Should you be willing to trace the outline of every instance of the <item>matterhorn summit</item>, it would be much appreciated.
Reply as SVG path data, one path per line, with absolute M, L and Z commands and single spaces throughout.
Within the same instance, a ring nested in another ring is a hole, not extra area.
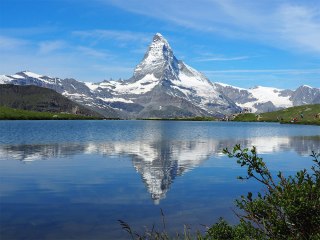
M 138 80 L 149 75 L 152 75 L 159 79 L 163 78 L 178 79 L 179 70 L 178 61 L 174 55 L 172 50 L 169 44 L 165 38 L 159 33 L 153 36 L 153 40 L 148 49 L 143 59 L 140 64 L 138 64 L 134 71 L 134 80 Z
M 173 51 L 168 42 L 160 33 L 156 33 L 142 60 L 136 67 L 132 77 L 128 82 L 124 82 L 115 85 L 113 93 L 122 98 L 129 98 L 135 103 L 143 107 L 137 117 L 174 117 L 197 116 L 215 116 L 233 112 L 239 109 L 232 101 L 216 90 L 213 84 L 201 73 L 176 58 Z

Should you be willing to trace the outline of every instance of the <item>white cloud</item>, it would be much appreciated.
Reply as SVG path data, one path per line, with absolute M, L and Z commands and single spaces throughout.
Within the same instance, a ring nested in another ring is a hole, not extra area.
M 66 47 L 66 43 L 63 41 L 59 40 L 56 40 L 52 41 L 44 41 L 39 43 L 39 53 L 42 54 L 48 54 L 55 51 L 63 48 Z
M 320 53 L 320 17 L 320 13 L 319 9 L 313 9 L 300 6 L 285 5 L 280 7 L 276 15 L 279 20 L 281 27 L 277 30 L 282 39 L 286 42 L 286 41 L 293 46 L 315 51 Z
M 103 72 L 107 74 L 109 74 L 110 75 L 105 77 L 112 77 L 119 78 L 127 76 L 131 76 L 133 72 L 134 69 L 133 64 L 129 63 L 129 64 L 122 65 L 112 66 L 105 65 L 99 64 L 101 65 L 97 64 L 93 65 L 93 68 L 101 72 Z M 122 73 L 122 76 L 114 76 L 114 72 L 115 73 L 118 72 Z M 129 67 L 127 67 L 128 65 Z
M 269 73 L 286 74 L 290 74 L 294 75 L 301 74 L 315 74 L 319 73 L 320 75 L 320 69 L 232 69 L 228 70 L 216 70 L 202 71 L 205 73 L 248 73 Z
M 286 89 L 294 89 L 304 84 L 307 84 L 314 87 L 320 87 L 319 82 L 320 70 L 318 67 L 313 69 L 239 69 L 217 70 L 206 70 L 202 71 L 210 80 L 215 81 L 222 82 L 227 84 L 249 88 L 258 85 L 274 87 Z
M 0 49 L 1 51 L 10 50 L 14 50 L 18 48 L 22 47 L 28 44 L 28 41 L 16 38 L 9 37 L 5 36 L 0 36 Z
M 82 54 L 92 57 L 97 58 L 105 58 L 109 56 L 112 56 L 102 51 L 99 51 L 92 48 L 81 46 L 79 46 L 75 49 L 78 51 Z
M 42 55 L 28 51 L 22 51 L 18 53 L 5 53 L 0 56 L 6 61 L 2 61 L 0 65 L 0 74 L 12 74 L 24 70 L 28 70 L 43 75 L 48 75 L 53 77 L 68 78 L 74 78 L 81 81 L 92 82 L 99 82 L 105 79 L 109 79 L 111 77 L 115 79 L 122 78 L 129 78 L 132 74 L 132 68 L 127 68 L 124 66 L 133 66 L 132 63 L 122 62 L 101 58 L 94 57 L 94 58 L 81 56 L 85 53 L 75 52 L 63 52 L 54 54 Z
M 167 21 L 180 26 L 210 33 L 216 33 L 227 37 L 250 40 L 280 48 L 289 49 L 296 51 L 315 52 L 320 53 L 320 5 L 318 1 L 308 1 L 304 2 L 300 1 L 293 1 L 259 0 L 261 1 L 213 0 L 183 1 L 164 0 L 155 2 L 146 0 L 105 0 L 104 2 L 110 3 L 123 9 L 132 12 Z
M 57 50 L 62 50 L 63 48 L 64 52 L 66 52 L 73 55 L 83 55 L 95 58 L 99 58 L 101 59 L 113 56 L 110 54 L 106 53 L 106 51 L 101 51 L 90 47 L 84 46 L 77 46 L 71 45 L 71 44 L 64 41 L 58 40 L 55 40 L 51 41 L 43 41 L 38 43 L 39 47 L 39 54 L 44 55 L 52 54 L 54 53 L 56 54 L 60 52 Z
M 92 38 L 98 40 L 110 39 L 123 42 L 133 41 L 144 42 L 149 42 L 150 40 L 150 34 L 140 33 L 128 31 L 121 31 L 102 29 L 94 29 L 96 30 L 77 31 L 73 31 L 72 33 L 73 35 L 85 38 Z
M 6 60 L 1 62 L 0 67 L 0 74 L 12 74 L 24 70 L 29 70 L 41 74 L 64 78 L 70 78 L 70 77 L 85 81 L 102 81 L 104 78 L 109 79 L 110 77 L 119 78 L 127 78 L 131 76 L 133 70 L 129 71 L 127 67 L 119 68 L 119 66 L 133 66 L 133 63 L 128 63 L 118 59 L 109 53 L 98 49 L 80 45 L 72 45 L 70 42 L 58 40 L 42 41 L 30 41 L 23 39 L 15 38 L 4 36 L 0 36 L 0 44 L 1 58 Z M 104 68 L 100 66 L 108 66 L 108 68 Z
M 194 61 L 198 62 L 215 61 L 235 61 L 248 59 L 251 57 L 247 56 L 239 56 L 235 57 L 206 57 L 195 59 Z

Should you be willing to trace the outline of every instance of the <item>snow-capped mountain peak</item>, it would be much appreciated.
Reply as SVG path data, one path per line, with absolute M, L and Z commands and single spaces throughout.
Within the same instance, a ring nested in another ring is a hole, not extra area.
M 227 111 L 229 112 L 237 110 L 238 107 L 232 102 L 227 99 L 224 95 L 216 91 L 212 83 L 201 73 L 176 58 L 168 42 L 161 34 L 157 33 L 154 36 L 143 59 L 137 66 L 131 79 L 131 85 L 135 85 L 134 93 L 140 91 L 144 94 L 150 94 L 155 95 L 159 98 L 155 104 L 164 106 L 170 104 L 165 98 L 175 98 L 176 102 L 187 101 L 185 102 L 192 103 L 198 109 L 196 115 L 203 115 L 202 111 L 214 114 L 219 107 L 219 113 Z M 129 84 L 121 85 L 121 88 L 125 87 L 127 90 Z
M 40 78 L 44 76 L 42 75 L 41 75 L 28 71 L 23 71 L 18 75 L 24 75 L 28 77 L 35 78 Z
M 169 76 L 171 78 L 176 78 L 179 73 L 178 61 L 174 55 L 172 50 L 167 40 L 159 33 L 155 34 L 151 43 L 149 46 L 147 51 L 143 59 L 136 67 L 134 71 L 134 76 L 135 80 L 141 79 L 148 74 L 154 74 L 154 76 L 160 80 Z
M 1 75 L 0 78 L 2 80 L 0 80 L 2 84 L 6 84 L 4 83 L 9 82 L 12 80 L 23 79 L 28 78 L 32 78 L 39 79 L 44 76 L 28 71 L 22 71 L 12 75 Z
M 173 55 L 173 52 L 167 40 L 159 33 L 155 34 L 151 43 L 148 50 L 147 55 L 148 60 L 157 60 L 160 58 L 164 58 L 162 59 L 168 60 L 169 57 Z

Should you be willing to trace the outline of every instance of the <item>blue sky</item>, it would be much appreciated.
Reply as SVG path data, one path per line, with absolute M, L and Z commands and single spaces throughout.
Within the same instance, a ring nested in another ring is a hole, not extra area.
M 293 89 L 302 84 L 320 87 L 320 2 L 316 0 L 303 1 L 273 0 L 248 1 L 226 0 L 199 0 L 195 1 L 169 0 L 38 0 L 0 0 L 0 74 L 11 74 L 23 70 L 27 70 L 46 75 L 64 78 L 72 77 L 82 81 L 98 82 L 107 79 L 130 78 L 134 68 L 142 58 L 155 33 L 160 32 L 169 42 L 177 58 L 183 60 L 189 65 L 202 72 L 212 81 L 222 82 L 241 87 L 252 87 L 258 85 Z

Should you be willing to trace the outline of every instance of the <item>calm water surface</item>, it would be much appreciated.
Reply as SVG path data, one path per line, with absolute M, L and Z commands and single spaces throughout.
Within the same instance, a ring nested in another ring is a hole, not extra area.
M 233 146 L 238 143 L 248 147 L 255 145 L 274 173 L 280 170 L 288 174 L 303 168 L 309 168 L 312 164 L 310 156 L 312 150 L 320 151 L 320 128 L 316 126 L 283 125 L 271 123 L 186 122 L 162 121 L 0 121 L 0 239 L 126 239 L 130 237 L 119 227 L 118 219 L 124 220 L 137 230 L 147 226 L 151 228 L 153 223 L 160 227 L 161 221 L 160 208 L 165 212 L 168 232 L 183 232 L 183 224 L 189 225 L 194 229 L 204 229 L 200 224 L 209 225 L 214 222 L 221 216 L 234 223 L 238 220 L 233 216 L 234 199 L 251 190 L 261 191 L 261 187 L 252 181 L 242 182 L 235 178 L 246 170 L 238 167 L 234 159 L 229 159 L 220 153 L 223 148 Z

